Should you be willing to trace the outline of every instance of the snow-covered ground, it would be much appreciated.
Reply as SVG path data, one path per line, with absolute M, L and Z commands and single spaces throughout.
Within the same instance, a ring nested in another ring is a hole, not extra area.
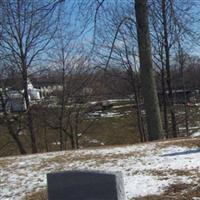
M 182 145 L 182 143 L 191 143 L 198 139 L 193 138 L 185 140 L 183 139 L 176 142 L 168 142 L 170 141 L 126 146 L 101 148 L 73 151 L 67 151 L 47 153 L 34 155 L 0 158 L 0 200 L 19 200 L 24 198 L 25 196 L 38 190 L 46 188 L 46 174 L 50 172 L 77 169 L 87 169 L 113 171 L 121 171 L 124 176 L 125 188 L 128 200 L 138 197 L 149 195 L 159 195 L 166 191 L 170 185 L 182 183 L 199 185 L 200 180 L 199 173 L 197 173 L 200 169 L 200 148 L 194 146 L 189 148 L 187 145 Z
M 200 137 L 200 130 L 195 132 L 190 136 L 193 137 Z
M 114 112 L 102 111 L 96 111 L 88 114 L 89 118 L 112 118 L 121 117 L 125 115 L 123 114 L 121 114 L 117 112 L 112 111 Z

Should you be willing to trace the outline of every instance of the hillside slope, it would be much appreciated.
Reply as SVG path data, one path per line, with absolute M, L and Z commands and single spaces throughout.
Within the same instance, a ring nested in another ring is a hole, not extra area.
M 45 199 L 46 183 L 46 174 L 50 172 L 74 169 L 88 169 L 112 171 L 121 171 L 124 175 L 125 188 L 128 200 L 139 199 L 188 199 L 195 200 L 200 199 L 200 192 L 198 192 L 200 188 L 200 138 L 192 138 L 188 139 L 182 139 L 169 141 L 123 146 L 71 151 L 64 151 L 25 156 L 10 157 L 0 158 L 0 199 L 4 200 L 39 199 Z

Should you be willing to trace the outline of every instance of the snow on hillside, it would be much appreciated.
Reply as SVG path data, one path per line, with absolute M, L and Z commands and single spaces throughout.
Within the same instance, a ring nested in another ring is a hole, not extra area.
M 193 137 L 200 137 L 200 130 L 195 132 L 190 136 Z
M 0 158 L 0 200 L 19 200 L 36 191 L 46 188 L 46 174 L 50 172 L 74 169 L 87 169 L 113 171 L 119 171 L 123 172 L 127 199 L 149 195 L 159 195 L 166 191 L 168 187 L 174 184 L 184 183 L 189 185 L 194 184 L 198 185 L 200 181 L 199 170 L 200 172 L 200 148 L 185 144 L 190 144 L 197 139 L 192 138 L 192 139 L 152 143 L 127 146 L 101 148 L 84 150 L 55 152 L 35 155 Z

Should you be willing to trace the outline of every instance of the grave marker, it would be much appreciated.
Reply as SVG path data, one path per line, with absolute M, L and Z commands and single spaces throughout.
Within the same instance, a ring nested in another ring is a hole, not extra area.
M 123 180 L 122 174 L 119 172 L 112 173 L 108 173 L 100 171 L 67 171 L 63 172 L 59 172 L 47 174 L 48 188 L 48 199 L 51 200 L 126 200 L 125 196 Z

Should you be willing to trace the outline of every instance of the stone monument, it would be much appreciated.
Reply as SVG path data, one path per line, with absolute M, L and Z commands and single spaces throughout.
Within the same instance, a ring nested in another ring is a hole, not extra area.
M 116 172 L 111 173 L 100 171 L 65 171 L 63 172 L 59 172 L 51 173 L 47 174 L 48 190 L 48 200 L 126 200 L 125 195 L 123 179 L 122 173 Z

